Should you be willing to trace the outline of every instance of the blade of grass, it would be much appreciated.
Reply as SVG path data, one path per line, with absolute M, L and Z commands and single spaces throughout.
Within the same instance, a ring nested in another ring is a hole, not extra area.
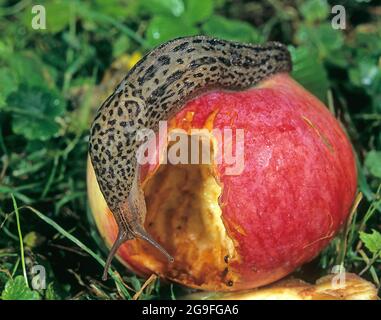
M 16 217 L 16 221 L 19 239 L 20 244 L 21 260 L 22 267 L 24 279 L 25 279 L 26 286 L 29 288 L 28 280 L 27 276 L 25 260 L 24 253 L 23 239 L 21 229 L 20 221 L 19 217 L 19 213 L 17 205 L 16 200 L 13 194 L 11 194 L 12 199 Z
M 171 282 L 170 287 L 170 292 L 171 300 L 177 300 L 176 297 L 175 293 L 174 292 L 174 286 Z
M 368 183 L 366 178 L 360 161 L 356 152 L 355 153 L 356 163 L 358 175 L 358 185 L 361 191 L 368 201 L 372 201 L 373 197 L 373 194 L 371 189 Z
M 58 164 L 59 160 L 59 156 L 57 154 L 54 158 L 53 162 L 53 166 L 50 174 L 47 181 L 45 186 L 41 194 L 40 199 L 46 198 L 45 197 L 49 191 L 55 177 Z
M 5 193 L 13 194 L 15 197 L 16 198 L 25 203 L 29 204 L 33 202 L 33 200 L 25 195 L 21 193 L 16 191 L 14 188 L 2 185 L 0 185 L 0 193 L 2 193 L 7 194 Z
M 380 255 L 381 251 L 377 251 L 379 252 L 374 253 L 372 258 L 371 259 L 367 261 L 367 263 L 366 267 L 362 269 L 359 273 L 360 276 L 362 276 L 365 272 L 369 270 L 369 268 L 371 268 L 376 261 L 377 259 Z
M 5 144 L 3 135 L 2 131 L 2 127 L 0 124 L 0 148 L 3 153 L 3 154 L 8 156 L 8 151 Z
M 16 253 L 0 253 L 0 258 L 3 257 L 15 257 L 19 255 Z
M 17 236 L 16 236 L 11 232 L 10 232 L 8 228 L 4 225 L 1 230 L 10 238 L 16 241 L 18 241 L 19 240 Z
M 378 277 L 377 274 L 376 270 L 375 269 L 373 265 L 370 269 L 370 273 L 374 282 L 377 286 L 377 288 L 380 288 L 380 282 Z
M 145 40 L 141 36 L 131 29 L 125 25 L 119 22 L 114 18 L 104 14 L 91 10 L 84 6 L 78 6 L 78 12 L 79 16 L 86 18 L 84 19 L 89 19 L 101 24 L 109 24 L 113 26 L 118 29 L 132 39 L 137 43 L 144 48 L 149 48 L 149 46 Z
M 6 174 L 8 168 L 9 162 L 8 158 L 5 154 L 5 156 L 1 157 L 2 164 L 2 168 L 0 174 L 0 182 L 2 182 Z M 1 131 L 1 127 L 0 129 Z
M 74 200 L 75 199 L 80 198 L 86 196 L 86 192 L 80 191 L 78 192 L 74 192 L 67 195 L 63 197 L 55 204 L 54 215 L 57 216 L 61 207 L 62 207 L 66 204 Z
M 11 277 L 13 278 L 17 270 L 20 263 L 20 258 L 18 255 L 18 257 L 15 264 L 14 265 L 12 270 Z
M 7 7 L 0 8 L 0 16 L 7 16 L 14 15 L 26 8 L 30 6 L 31 2 L 30 0 L 24 0 L 20 1 L 11 6 Z
M 375 195 L 375 200 L 373 201 L 372 202 L 363 219 L 361 222 L 359 229 L 359 231 L 363 231 L 364 230 L 369 219 L 373 216 L 376 211 L 380 207 L 381 203 L 380 195 L 381 193 L 381 183 L 378 187 L 378 188 Z
M 350 243 L 351 237 L 350 233 L 353 229 L 353 227 L 356 223 L 356 217 L 357 209 L 363 197 L 362 193 L 360 192 L 359 192 L 356 197 L 354 202 L 346 224 L 342 234 L 340 246 L 340 251 L 338 257 L 338 264 L 343 265 L 344 265 L 344 261 L 347 253 L 348 243 Z

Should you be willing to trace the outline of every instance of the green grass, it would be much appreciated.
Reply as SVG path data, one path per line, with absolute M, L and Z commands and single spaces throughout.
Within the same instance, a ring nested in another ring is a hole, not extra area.
M 12 193 L 11 195 L 12 199 L 16 218 L 17 229 L 19 238 L 20 246 L 20 254 L 21 258 L 22 270 L 25 281 L 26 286 L 29 288 L 28 279 L 26 269 L 25 260 L 24 249 L 23 238 L 21 230 L 19 213 L 16 201 Z
M 358 190 L 363 195 L 354 208 L 347 226 L 312 264 L 317 276 L 325 274 L 336 264 L 343 264 L 348 271 L 360 274 L 380 287 L 381 267 L 381 217 L 381 59 L 381 8 L 368 1 L 330 1 L 318 0 L 296 1 L 265 0 L 259 1 L 204 0 L 86 1 L 40 1 L 47 11 L 47 30 L 31 29 L 31 1 L 0 0 L 0 294 L 3 298 L 58 299 L 131 299 L 138 291 L 140 299 L 175 299 L 185 289 L 154 279 L 143 288 L 144 281 L 126 271 L 118 262 L 114 262 L 109 281 L 104 283 L 100 280 L 107 251 L 95 228 L 88 211 L 86 195 L 86 166 L 88 131 L 95 110 L 123 76 L 125 72 L 112 72 L 113 81 L 102 80 L 109 75 L 112 63 L 137 53 L 143 54 L 156 45 L 177 36 L 200 34 L 253 43 L 275 40 L 289 44 L 294 66 L 293 77 L 326 103 L 348 132 L 356 152 L 359 178 Z M 347 27 L 344 31 L 331 29 L 330 5 L 341 3 L 346 7 Z M 41 264 L 46 268 L 47 290 L 28 290 L 32 282 L 31 266 Z

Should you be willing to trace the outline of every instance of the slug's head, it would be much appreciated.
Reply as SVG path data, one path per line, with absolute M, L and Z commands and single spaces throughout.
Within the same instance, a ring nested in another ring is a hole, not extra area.
M 128 240 L 138 238 L 146 241 L 160 251 L 170 262 L 174 261 L 173 257 L 155 240 L 144 230 L 144 221 L 146 214 L 146 205 L 143 192 L 138 184 L 137 179 L 135 179 L 126 201 L 119 203 L 113 213 L 114 216 L 118 225 L 118 233 L 113 245 L 107 258 L 102 278 L 103 280 L 107 280 L 107 274 L 113 258 L 121 245 Z

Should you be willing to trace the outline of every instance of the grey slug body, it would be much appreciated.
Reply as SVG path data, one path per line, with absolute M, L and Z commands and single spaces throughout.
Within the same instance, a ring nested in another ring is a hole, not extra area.
M 157 132 L 159 121 L 167 120 L 181 109 L 187 101 L 205 92 L 218 89 L 227 90 L 244 90 L 250 88 L 271 75 L 292 70 L 290 55 L 285 45 L 273 42 L 262 45 L 253 45 L 227 41 L 201 36 L 176 39 L 163 44 L 148 53 L 132 68 L 113 93 L 100 107 L 92 125 L 89 147 L 89 153 L 99 185 L 107 203 L 115 218 L 119 228 L 119 233 L 108 257 L 103 278 L 107 278 L 107 271 L 112 259 L 120 245 L 127 240 L 139 237 L 148 241 L 161 251 L 171 260 L 171 256 L 144 230 L 143 224 L 146 212 L 145 200 L 139 182 L 139 168 L 137 162 L 137 150 L 143 142 L 138 140 L 136 136 L 137 130 L 147 128 Z

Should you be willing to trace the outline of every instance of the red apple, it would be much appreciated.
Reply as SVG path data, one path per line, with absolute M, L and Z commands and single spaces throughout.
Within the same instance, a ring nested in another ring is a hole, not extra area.
M 226 174 L 228 166 L 225 162 L 208 165 L 174 164 L 146 167 L 142 182 L 147 204 L 146 230 L 174 256 L 174 263 L 170 263 L 154 248 L 142 240 L 127 241 L 118 252 L 119 259 L 132 270 L 142 275 L 157 274 L 165 278 L 193 288 L 216 291 L 231 291 L 254 288 L 276 281 L 317 256 L 335 235 L 348 216 L 356 191 L 356 167 L 350 142 L 340 125 L 323 104 L 286 74 L 278 74 L 249 90 L 242 92 L 210 92 L 191 101 L 171 120 L 170 129 L 180 128 L 188 131 L 193 128 L 222 129 L 227 128 L 244 130 L 244 168 L 238 175 Z M 90 204 L 96 223 L 107 244 L 111 245 L 116 237 L 117 229 L 114 219 L 106 204 L 97 184 L 90 161 L 88 167 L 88 189 Z M 232 140 L 214 141 L 214 149 L 236 148 L 234 136 Z

